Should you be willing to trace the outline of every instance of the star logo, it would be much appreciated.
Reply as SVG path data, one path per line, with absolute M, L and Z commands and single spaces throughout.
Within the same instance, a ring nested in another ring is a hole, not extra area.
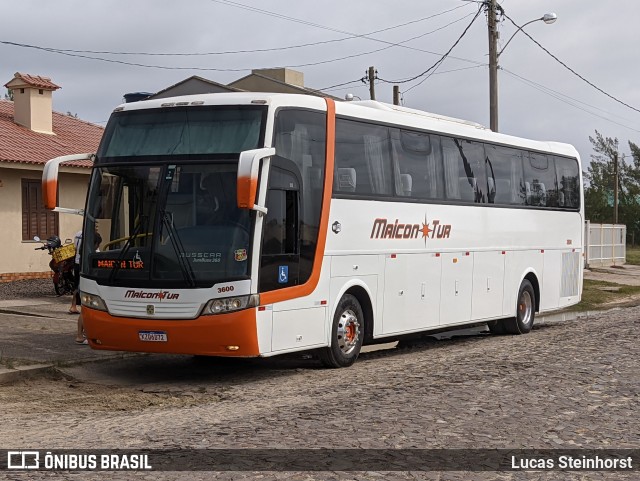
M 422 232 L 423 237 L 425 241 L 425 247 L 426 245 L 426 240 L 428 237 L 430 232 L 434 230 L 429 228 L 429 224 L 427 220 L 425 215 L 425 220 L 422 224 L 422 229 L 421 227 L 420 232 Z

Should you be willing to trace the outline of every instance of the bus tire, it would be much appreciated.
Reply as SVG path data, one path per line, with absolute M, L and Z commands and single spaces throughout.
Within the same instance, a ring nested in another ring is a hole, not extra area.
M 325 367 L 334 368 L 338 368 L 351 366 L 355 361 L 359 354 L 363 343 L 364 333 L 364 316 L 363 311 L 357 299 L 353 296 L 349 294 L 345 294 L 341 299 L 334 315 L 331 332 L 331 340 L 330 345 L 319 352 L 319 356 L 322 363 Z
M 516 307 L 516 316 L 504 321 L 504 327 L 507 333 L 516 335 L 525 334 L 531 331 L 534 322 L 536 301 L 535 296 L 535 292 L 530 281 L 525 279 L 519 288 Z

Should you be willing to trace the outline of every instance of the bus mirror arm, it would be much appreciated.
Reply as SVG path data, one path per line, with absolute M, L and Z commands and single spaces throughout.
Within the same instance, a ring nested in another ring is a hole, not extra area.
M 58 176 L 60 163 L 87 160 L 93 161 L 95 158 L 95 154 L 89 153 L 79 154 L 61 156 L 48 160 L 44 167 L 42 177 L 42 197 L 45 208 L 56 212 L 83 215 L 84 209 L 74 209 L 58 207 Z
M 260 163 L 262 159 L 275 155 L 275 148 L 263 148 L 244 151 L 240 153 L 237 177 L 237 202 L 238 208 L 254 210 L 264 215 L 267 213 L 267 208 L 256 204 Z

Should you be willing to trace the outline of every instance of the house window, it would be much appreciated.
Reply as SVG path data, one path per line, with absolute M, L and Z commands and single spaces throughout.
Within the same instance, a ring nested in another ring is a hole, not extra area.
M 58 234 L 59 228 L 58 214 L 46 209 L 43 204 L 41 185 L 41 181 L 37 179 L 22 179 L 21 183 L 22 195 L 22 240 L 32 240 L 35 235 L 43 239 Z

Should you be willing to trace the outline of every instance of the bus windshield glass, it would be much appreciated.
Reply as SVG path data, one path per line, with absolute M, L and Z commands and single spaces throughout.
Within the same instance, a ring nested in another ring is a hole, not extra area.
M 83 242 L 96 247 L 94 231 L 100 233 L 101 239 L 97 249 L 85 249 L 82 267 L 83 274 L 103 284 L 117 285 L 142 283 L 147 286 L 173 286 L 207 287 L 219 282 L 248 278 L 249 243 L 251 228 L 249 211 L 240 209 L 236 206 L 236 188 L 237 162 L 200 163 L 190 164 L 142 165 L 121 165 L 100 167 L 95 170 L 90 193 L 87 220 Z
M 106 128 L 103 140 L 97 155 L 100 162 L 121 161 L 128 161 L 133 157 L 143 160 L 155 157 L 178 156 L 195 156 L 238 153 L 245 150 L 259 148 L 263 134 L 263 126 L 266 109 L 261 106 L 248 106 L 216 107 L 203 106 L 199 107 L 177 107 L 116 112 L 112 116 Z

